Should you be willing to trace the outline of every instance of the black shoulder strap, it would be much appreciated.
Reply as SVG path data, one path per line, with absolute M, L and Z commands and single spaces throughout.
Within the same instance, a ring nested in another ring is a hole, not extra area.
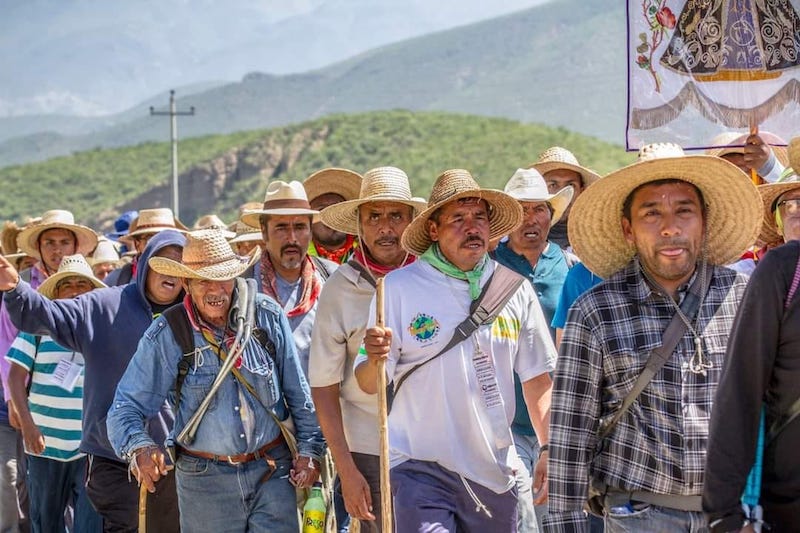
M 33 377 L 33 368 L 31 367 L 28 378 L 26 386 L 26 396 L 29 396 L 32 385 Z M 41 341 L 41 335 L 34 335 L 34 344 L 35 348 L 34 355 L 34 360 L 38 354 Z
M 687 329 L 687 325 L 676 312 L 664 332 L 661 346 L 652 350 L 647 361 L 644 369 L 635 382 L 631 390 L 624 399 L 621 406 L 607 422 L 602 424 L 598 432 L 598 441 L 602 440 L 609 435 L 624 414 L 630 407 L 671 356 Z M 708 290 L 713 273 L 713 265 L 704 264 L 705 272 L 697 275 L 680 307 L 687 319 L 691 322 L 697 314 L 702 297 Z
M 175 405 L 174 412 L 178 413 L 181 397 L 181 392 L 183 383 L 187 375 L 195 360 L 195 349 L 193 333 L 189 319 L 184 306 L 180 303 L 169 308 L 162 313 L 168 323 L 177 342 L 181 349 L 183 355 L 178 363 L 178 373 L 176 378 L 175 391 Z
M 117 280 L 117 285 L 119 286 L 126 285 L 131 282 L 133 275 L 133 263 L 126 263 L 121 269 L 120 275 Z
M 370 284 L 374 288 L 376 288 L 376 280 L 372 275 L 361 263 L 354 259 L 350 259 L 346 264 L 350 266 L 360 274 L 362 278 Z
M 485 285 L 480 295 L 471 305 L 471 314 L 459 324 L 447 344 L 433 356 L 417 364 L 401 376 L 394 386 L 390 397 L 394 398 L 402 385 L 410 375 L 423 366 L 434 360 L 467 338 L 480 326 L 492 323 L 525 280 L 524 278 L 512 270 L 496 262 L 495 270 Z
M 328 269 L 324 262 L 319 257 L 309 255 L 310 259 L 314 264 L 319 272 L 323 282 L 327 281 L 331 273 Z

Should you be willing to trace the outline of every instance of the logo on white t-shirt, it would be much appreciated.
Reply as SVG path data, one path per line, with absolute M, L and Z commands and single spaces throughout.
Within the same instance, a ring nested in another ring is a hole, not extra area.
M 431 342 L 438 334 L 440 329 L 440 325 L 438 321 L 431 316 L 423 313 L 418 313 L 413 319 L 408 328 L 409 333 L 415 337 L 418 342 L 423 343 Z

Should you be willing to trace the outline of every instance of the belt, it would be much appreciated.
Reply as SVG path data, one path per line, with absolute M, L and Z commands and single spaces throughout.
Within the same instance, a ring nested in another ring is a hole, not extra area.
M 699 495 L 679 495 L 661 494 L 642 491 L 636 491 L 628 492 L 613 488 L 609 488 L 605 496 L 605 507 L 608 508 L 627 503 L 631 501 L 637 501 L 663 507 L 684 511 L 691 511 L 702 512 L 702 497 Z
M 178 449 L 178 453 L 214 461 L 217 462 L 226 462 L 232 465 L 246 463 L 267 457 L 268 452 L 285 442 L 281 433 L 277 438 L 257 450 L 253 452 L 234 455 L 218 455 L 197 450 L 190 450 L 180 447 Z

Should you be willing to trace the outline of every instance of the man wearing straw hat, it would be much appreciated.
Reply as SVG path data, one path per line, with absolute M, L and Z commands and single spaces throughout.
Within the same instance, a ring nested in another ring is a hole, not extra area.
M 102 281 L 114 270 L 120 265 L 120 258 L 114 242 L 105 237 L 101 236 L 94 251 L 89 259 L 94 275 Z
M 504 191 L 520 202 L 524 213 L 523 222 L 519 228 L 509 234 L 507 241 L 501 242 L 493 253 L 493 257 L 500 263 L 527 278 L 533 286 L 547 322 L 551 324 L 564 281 L 570 268 L 578 259 L 548 240 L 549 229 L 563 216 L 571 201 L 574 190 L 569 185 L 554 194 L 550 193 L 543 177 L 534 169 L 518 169 L 505 186 Z M 539 452 L 539 445 L 532 425 L 526 411 L 522 388 L 519 379 L 515 376 L 516 409 L 512 430 L 517 451 L 525 467 L 517 472 L 519 532 L 538 531 L 545 508 L 534 509 L 531 491 L 531 477 Z M 551 327 L 550 334 L 555 340 L 555 333 Z
M 87 493 L 93 505 L 103 518 L 105 530 L 136 532 L 139 493 L 136 483 L 129 477 L 127 464 L 118 459 L 108 439 L 105 421 L 116 388 L 143 334 L 154 318 L 182 298 L 182 288 L 177 278 L 162 275 L 149 268 L 146 261 L 151 256 L 179 258 L 185 239 L 178 231 L 166 230 L 151 238 L 141 256 L 142 260 L 135 281 L 125 286 L 97 289 L 73 299 L 50 301 L 30 287 L 7 261 L 0 259 L 0 290 L 4 291 L 4 306 L 13 322 L 23 331 L 36 334 L 48 334 L 59 344 L 82 354 L 85 360 L 83 402 L 83 424 L 80 449 L 89 456 Z M 148 496 L 148 531 L 172 532 L 178 530 L 178 515 L 174 475 L 160 482 L 156 494 Z M 153 440 L 164 442 L 175 418 L 166 403 L 160 412 L 148 421 Z
M 134 474 L 149 489 L 165 473 L 165 457 L 161 447 L 145 432 L 145 419 L 155 413 L 168 396 L 176 406 L 176 424 L 169 440 L 176 446 L 176 472 L 182 531 L 269 531 L 291 533 L 298 532 L 295 487 L 306 488 L 316 481 L 325 445 L 286 317 L 275 301 L 259 293 L 248 299 L 247 292 L 254 289 L 235 280 L 259 259 L 260 247 L 247 256 L 237 256 L 219 230 L 201 230 L 189 233 L 181 260 L 158 257 L 150 258 L 150 267 L 163 275 L 180 279 L 188 297 L 180 304 L 157 319 L 146 332 L 119 385 L 108 418 L 109 437 L 119 456 L 130 460 Z M 287 408 L 296 428 L 297 454 L 294 461 L 278 420 L 286 420 Z M 240 345 L 235 320 L 239 309 L 253 316 L 253 333 Z M 181 437 L 205 398 L 211 395 L 211 403 L 200 419 L 193 437 Z M 187 353 L 182 335 L 195 347 L 179 387 L 179 365 Z M 231 356 L 234 363 L 228 375 L 221 374 L 224 361 Z M 177 311 L 185 329 L 181 334 L 172 318 Z M 222 382 L 217 391 L 212 384 L 220 373 Z
M 177 219 L 169 208 L 140 209 L 137 217 L 131 222 L 128 233 L 118 239 L 137 252 L 132 261 L 111 272 L 104 281 L 108 286 L 121 286 L 129 283 L 136 278 L 138 259 L 150 239 L 159 232 L 169 229 L 180 231 L 184 231 L 188 228 Z
M 320 212 L 327 207 L 342 202 L 354 200 L 358 198 L 362 180 L 362 176 L 351 170 L 340 168 L 327 168 L 318 171 L 309 176 L 303 183 L 311 208 Z M 357 243 L 354 235 L 345 233 L 329 227 L 319 220 L 312 224 L 312 237 L 308 250 L 309 255 L 325 258 L 338 264 L 346 262 L 350 257 Z
M 540 155 L 537 162 L 528 167 L 536 170 L 545 178 L 549 192 L 553 194 L 567 187 L 572 187 L 573 191 L 572 201 L 559 221 L 554 223 L 550 230 L 549 238 L 566 250 L 570 245 L 570 237 L 567 231 L 567 224 L 572 204 L 584 190 L 599 179 L 599 175 L 587 168 L 581 166 L 574 154 L 565 148 L 555 146 L 547 149 Z
M 354 257 L 338 268 L 326 283 L 321 293 L 312 337 L 309 364 L 309 380 L 322 429 L 334 459 L 339 477 L 336 498 L 343 498 L 346 509 L 351 518 L 362 520 L 362 531 L 381 531 L 381 521 L 378 426 L 378 408 L 374 395 L 368 395 L 359 388 L 353 373 L 353 364 L 363 340 L 372 299 L 375 293 L 375 280 L 398 268 L 411 263 L 416 258 L 404 250 L 400 243 L 401 235 L 416 213 L 426 208 L 426 203 L 412 198 L 408 177 L 402 170 L 394 167 L 380 167 L 365 172 L 359 197 L 324 208 L 319 218 L 328 228 L 359 239 Z
M 245 211 L 241 218 L 242 222 L 261 229 L 266 252 L 244 276 L 255 278 L 259 291 L 277 300 L 286 313 L 293 333 L 302 367 L 306 376 L 308 375 L 308 361 L 312 332 L 319 295 L 325 282 L 339 265 L 325 259 L 308 255 L 307 251 L 311 238 L 311 226 L 313 218 L 319 212 L 310 208 L 303 185 L 297 181 L 288 182 L 274 181 L 268 185 L 264 202 L 260 210 Z
M 791 417 L 799 412 L 800 376 L 798 366 L 800 319 L 797 288 L 800 283 L 800 244 L 794 241 L 800 241 L 800 181 L 795 178 L 759 186 L 764 208 L 764 218 L 760 238 L 764 242 L 786 241 L 785 245 L 770 250 L 759 263 L 753 274 L 732 330 L 724 372 L 719 386 L 711 419 L 703 504 L 713 532 L 738 530 L 745 522 L 742 499 L 751 465 L 758 469 L 759 481 L 754 492 L 760 494 L 759 504 L 763 509 L 763 519 L 770 531 L 796 531 L 800 514 L 800 481 L 797 448 L 800 443 L 800 425 Z M 789 143 L 789 155 L 793 166 L 800 166 L 800 137 Z M 762 406 L 764 410 L 765 426 L 759 430 Z M 757 445 L 760 433 L 764 433 L 765 442 Z
M 263 205 L 259 202 L 248 202 L 239 206 L 239 216 L 236 221 L 229 225 L 228 229 L 236 234 L 229 242 L 234 250 L 240 255 L 248 255 L 251 250 L 257 246 L 263 247 L 263 240 L 260 228 L 250 226 L 242 222 L 240 218 L 245 211 L 257 210 Z
M 569 229 L 575 251 L 591 271 L 606 279 L 577 299 L 568 314 L 554 379 L 550 430 L 549 499 L 545 531 L 581 531 L 586 527 L 584 510 L 591 480 L 591 509 L 604 514 L 606 531 L 706 531 L 701 505 L 709 417 L 724 358 L 729 333 L 746 285 L 746 277 L 722 266 L 734 260 L 756 239 L 761 217 L 759 194 L 749 178 L 731 163 L 712 156 L 685 156 L 677 145 L 657 144 L 643 147 L 638 162 L 610 174 L 585 191 L 575 203 Z
M 706 149 L 705 154 L 723 158 L 734 164 L 749 176 L 753 170 L 757 173 L 759 184 L 777 182 L 789 164 L 788 153 L 785 147 L 786 143 L 783 139 L 769 132 L 761 132 L 752 134 L 733 132 L 725 132 L 716 136 L 710 143 L 714 148 Z
M 427 208 L 406 227 L 401 242 L 406 251 L 420 257 L 410 266 L 389 273 L 385 279 L 386 327 L 377 327 L 373 308 L 364 342 L 366 355 L 356 360 L 356 376 L 363 391 L 376 393 L 378 364 L 385 359 L 387 379 L 394 382 L 394 398 L 388 424 L 395 525 L 398 531 L 419 531 L 435 525 L 442 531 L 517 531 L 515 470 L 522 468 L 512 439 L 511 424 L 515 411 L 514 372 L 520 376 L 531 421 L 545 450 L 548 442 L 548 414 L 551 383 L 548 372 L 555 366 L 555 352 L 545 320 L 531 285 L 517 274 L 488 258 L 488 243 L 515 230 L 522 221 L 522 208 L 517 200 L 500 191 L 481 189 L 468 171 L 457 168 L 440 174 L 433 187 Z M 546 461 L 538 461 L 533 485 L 538 503 L 545 501 Z M 473 304 L 485 311 L 478 319 L 472 312 Z M 504 286 L 503 297 L 491 287 Z M 472 329 L 467 334 L 456 336 L 462 328 Z
M 28 466 L 28 487 L 30 502 L 30 520 L 34 531 L 65 531 L 64 516 L 68 506 L 73 507 L 73 530 L 83 532 L 98 532 L 102 530 L 102 521 L 89 502 L 85 489 L 87 463 L 86 456 L 79 451 L 81 433 L 84 359 L 81 354 L 58 345 L 50 336 L 36 336 L 26 333 L 19 333 L 5 358 L 11 365 L 8 384 L 13 406 L 23 434 Z M 57 272 L 44 281 L 37 291 L 51 299 L 72 298 L 105 285 L 93 275 L 91 268 L 82 255 L 77 254 L 64 257 Z

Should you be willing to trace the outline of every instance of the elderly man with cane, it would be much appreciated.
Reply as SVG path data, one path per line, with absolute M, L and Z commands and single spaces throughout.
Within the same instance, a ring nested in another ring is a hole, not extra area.
M 128 460 L 137 479 L 149 489 L 165 472 L 165 454 L 145 432 L 144 421 L 169 397 L 176 413 L 175 429 L 168 440 L 168 450 L 174 452 L 182 531 L 266 531 L 293 533 L 298 532 L 295 487 L 308 488 L 318 478 L 320 459 L 325 446 L 286 316 L 274 300 L 258 293 L 253 282 L 236 278 L 257 261 L 261 249 L 255 248 L 249 256 L 236 256 L 219 229 L 189 232 L 181 261 L 157 257 L 148 262 L 151 269 L 180 279 L 187 296 L 182 303 L 168 310 L 148 328 L 121 381 L 108 416 L 109 438 L 119 456 Z M 290 414 L 296 428 L 296 455 L 289 449 L 294 437 L 284 422 Z

